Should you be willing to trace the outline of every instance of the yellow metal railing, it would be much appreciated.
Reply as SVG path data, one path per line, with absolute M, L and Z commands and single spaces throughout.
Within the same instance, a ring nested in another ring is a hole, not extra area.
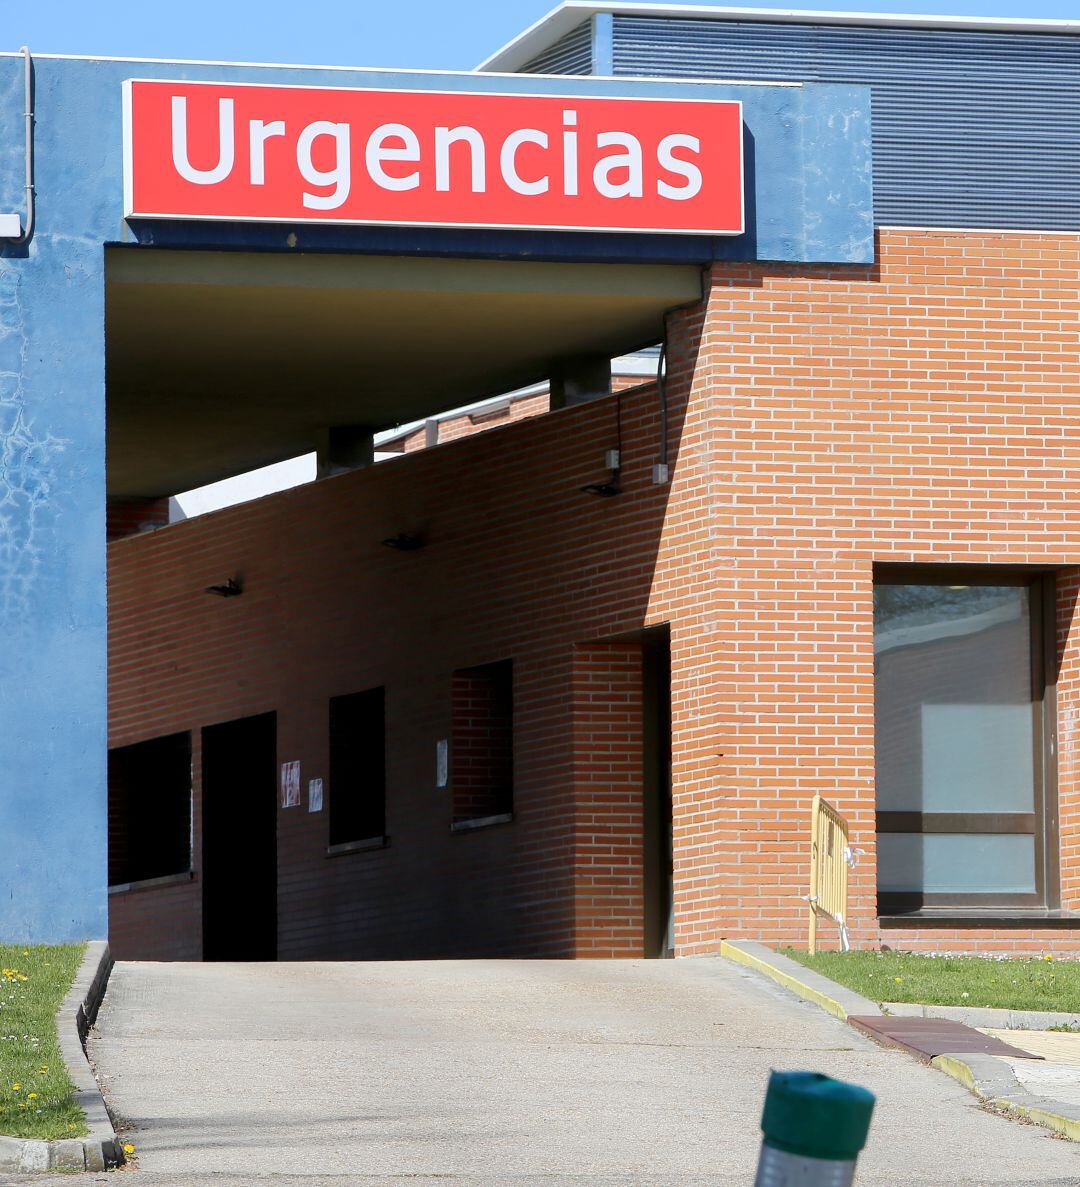
M 847 925 L 848 887 L 848 871 L 853 859 L 849 844 L 848 824 L 835 808 L 819 795 L 814 795 L 812 810 L 810 890 L 808 898 L 809 912 L 808 950 L 812 954 L 816 952 L 818 919 L 822 917 L 838 924 L 842 950 L 848 951 L 850 946 Z

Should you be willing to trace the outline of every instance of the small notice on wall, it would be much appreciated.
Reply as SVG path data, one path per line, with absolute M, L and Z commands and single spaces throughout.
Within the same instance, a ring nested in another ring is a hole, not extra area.
M 281 808 L 300 806 L 300 764 L 298 760 L 281 764 Z
M 449 745 L 447 739 L 439 739 L 436 746 L 436 786 L 441 789 L 448 787 L 449 775 L 448 763 L 449 759 Z
M 309 813 L 321 812 L 323 808 L 323 779 L 311 779 L 308 784 L 308 801 Z

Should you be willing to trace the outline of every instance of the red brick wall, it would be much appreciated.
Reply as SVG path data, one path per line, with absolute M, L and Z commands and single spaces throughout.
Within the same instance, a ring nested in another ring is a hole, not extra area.
M 197 874 L 192 878 L 178 878 L 170 884 L 109 892 L 109 935 L 110 947 L 116 959 L 172 960 L 202 960 L 201 889 Z M 201 797 L 196 793 L 193 806 L 193 869 L 199 871 L 202 865 L 201 824 Z M 195 788 L 201 787 L 202 752 L 200 732 L 196 728 L 191 735 L 192 780 Z M 173 731 L 152 729 L 144 732 L 143 737 L 157 737 Z M 110 727 L 110 746 L 125 744 L 115 741 Z M 117 639 L 110 638 L 110 649 L 116 645 Z
M 515 399 L 507 406 L 494 411 L 472 415 L 467 414 L 438 422 L 438 443 L 443 444 L 536 416 L 548 411 L 550 406 L 549 394 L 545 391 L 536 395 Z M 402 440 L 400 450 L 406 454 L 427 448 L 426 428 L 421 427 Z
M 326 815 L 293 809 L 279 811 L 279 951 L 282 958 L 507 954 L 570 955 L 576 942 L 574 703 L 572 697 L 573 647 L 644 623 L 669 490 L 650 481 L 658 445 L 656 393 L 643 388 L 624 406 L 624 495 L 606 500 L 582 492 L 583 485 L 605 479 L 604 452 L 615 445 L 615 408 L 606 400 L 475 436 L 389 464 L 359 470 L 113 544 L 110 551 L 110 729 L 112 746 L 216 722 L 276 709 L 280 761 L 300 760 L 302 779 L 327 778 L 327 698 L 380 684 L 387 688 L 388 772 L 387 847 L 327 857 Z M 451 832 L 452 790 L 436 788 L 436 742 L 451 736 L 453 671 L 507 658 L 514 659 L 514 822 L 472 832 Z M 167 945 L 154 917 L 156 890 L 112 898 L 112 926 L 122 958 Z M 423 534 L 426 546 L 415 552 L 394 551 L 380 542 L 401 532 Z M 231 600 L 207 596 L 203 587 L 238 576 L 245 592 Z M 198 881 L 192 887 L 190 927 L 198 933 Z
M 169 498 L 159 498 L 157 499 L 110 499 L 107 504 L 107 540 L 109 541 L 138 533 L 149 529 L 167 525 L 169 520 Z
M 1079 237 L 1063 235 L 882 231 L 875 267 L 715 266 L 706 304 L 673 315 L 669 331 L 672 485 L 650 483 L 658 442 L 655 388 L 624 394 L 623 495 L 599 500 L 579 489 L 604 478 L 603 451 L 615 444 L 611 400 L 568 409 L 115 544 L 110 548 L 112 732 L 115 744 L 274 708 L 278 711 L 280 760 L 300 759 L 305 779 L 326 776 L 326 697 L 380 684 L 388 686 L 388 848 L 327 859 L 324 815 L 287 810 L 279 815 L 280 945 L 282 957 L 504 953 L 568 955 L 590 944 L 630 952 L 639 914 L 632 847 L 634 786 L 621 770 L 603 787 L 580 758 L 592 725 L 579 702 L 583 662 L 599 642 L 669 621 L 671 629 L 676 948 L 680 954 L 714 951 L 722 935 L 804 941 L 809 800 L 820 790 L 848 816 L 863 856 L 852 880 L 855 943 L 899 946 L 1080 949 L 1080 928 L 879 929 L 875 907 L 872 568 L 875 562 L 1031 564 L 1071 568 L 1061 581 L 1060 790 L 1064 904 L 1080 908 L 1080 784 L 1077 780 L 1079 633 L 1072 629 L 1080 535 L 1076 495 L 1080 448 Z M 473 834 L 451 834 L 449 792 L 435 788 L 435 742 L 450 735 L 452 671 L 512 656 L 515 662 L 515 821 Z M 609 809 L 610 870 L 590 874 L 590 829 Z M 141 912 L 153 931 L 150 893 L 113 907 L 118 928 Z M 391 552 L 378 542 L 403 530 L 426 535 L 420 552 Z M 244 579 L 242 598 L 207 598 L 201 587 L 237 574 Z M 613 920 L 606 940 L 591 924 Z M 623 719 L 628 752 L 636 725 Z
M 574 709 L 573 739 L 577 876 L 574 955 L 586 957 L 640 957 L 644 955 L 643 778 L 643 660 L 639 644 L 595 644 L 576 647 L 571 695 Z
M 491 412 L 464 415 L 438 421 L 438 443 L 442 444 L 546 413 L 550 410 L 550 399 L 548 391 L 534 395 L 515 399 L 507 406 Z M 400 452 L 410 453 L 427 447 L 426 429 L 422 426 L 402 440 Z M 642 385 L 642 377 L 612 374 L 612 391 L 621 392 Z
M 710 847 L 716 867 L 736 876 L 703 880 L 691 895 L 701 923 L 679 929 L 684 950 L 706 951 L 719 933 L 801 942 L 805 860 L 794 842 L 806 832 L 806 806 L 815 790 L 834 800 L 854 825 L 854 843 L 866 850 L 853 879 L 855 942 L 895 946 L 1078 949 L 1080 932 L 1045 929 L 879 929 L 875 920 L 872 564 L 877 561 L 1075 565 L 1080 549 L 1080 522 L 1075 495 L 1080 444 L 1079 236 L 882 231 L 876 268 L 714 268 L 701 372 L 722 409 L 713 439 L 718 548 L 725 571 L 717 614 L 722 659 L 715 680 L 723 757 L 717 794 L 692 829 L 677 823 L 682 840 Z M 1071 727 L 1060 738 L 1063 854 L 1075 854 L 1077 841 L 1076 737 Z M 1070 629 L 1071 598 L 1063 596 L 1061 625 L 1064 659 L 1059 714 L 1063 727 L 1076 717 L 1077 631 Z M 1075 858 L 1063 878 L 1065 906 L 1078 906 Z
M 172 885 L 151 887 L 109 894 L 110 946 L 116 959 L 163 960 L 184 960 L 195 961 L 202 960 L 201 897 L 196 881 L 188 881 Z
M 452 728 L 450 760 L 450 784 L 455 822 L 512 812 L 513 802 L 513 661 L 500 662 L 458 670 L 451 676 Z

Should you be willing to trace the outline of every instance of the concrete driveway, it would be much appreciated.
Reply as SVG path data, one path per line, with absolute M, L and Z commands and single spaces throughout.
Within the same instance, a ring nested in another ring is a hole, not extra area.
M 207 1184 L 223 1187 L 267 1181 L 275 1187 L 382 1183 L 519 1185 L 750 1184 L 755 1166 L 761 1101 L 769 1068 L 810 1067 L 865 1084 L 880 1096 L 878 1110 L 858 1180 L 861 1185 L 1080 1184 L 1080 1148 L 1034 1127 L 990 1114 L 953 1081 L 897 1052 L 886 1051 L 760 977 L 715 958 L 659 962 L 455 962 L 245 965 L 118 964 L 91 1049 L 112 1108 L 130 1124 L 140 1168 L 131 1186 Z

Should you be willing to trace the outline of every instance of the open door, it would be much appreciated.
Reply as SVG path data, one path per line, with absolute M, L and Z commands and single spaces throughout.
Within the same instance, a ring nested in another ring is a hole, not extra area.
M 667 627 L 645 632 L 642 638 L 643 668 L 644 782 L 644 843 L 645 953 L 647 957 L 671 957 L 674 951 L 673 902 L 673 852 L 671 754 L 670 634 Z
M 270 713 L 204 728 L 202 732 L 203 954 L 207 961 L 273 961 L 277 953 L 277 800 L 276 714 Z

